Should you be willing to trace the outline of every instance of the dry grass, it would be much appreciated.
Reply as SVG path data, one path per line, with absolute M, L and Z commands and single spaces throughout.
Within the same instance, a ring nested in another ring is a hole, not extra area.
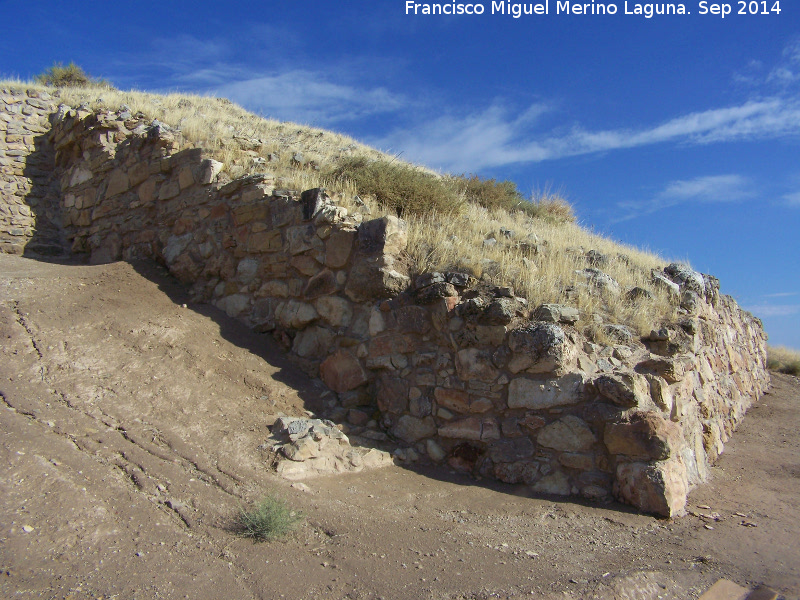
M 533 218 L 521 211 L 491 210 L 469 203 L 463 214 L 455 216 L 434 214 L 410 217 L 409 249 L 419 272 L 453 269 L 466 271 L 499 284 L 512 286 L 534 306 L 544 303 L 560 303 L 579 307 L 587 317 L 599 313 L 606 321 L 629 324 L 642 334 L 648 333 L 659 320 L 672 314 L 674 308 L 666 294 L 656 291 L 650 282 L 651 269 L 664 267 L 664 262 L 657 257 L 592 234 L 572 222 Z M 587 283 L 585 277 L 576 272 L 590 267 L 585 256 L 589 250 L 596 250 L 609 260 L 599 268 L 620 283 L 621 294 L 604 292 Z M 653 300 L 627 301 L 625 291 L 637 286 L 651 290 L 655 296 Z M 592 319 L 585 319 L 583 324 L 588 326 Z
M 156 119 L 180 131 L 187 145 L 204 147 L 211 156 L 225 165 L 225 172 L 233 178 L 260 172 L 269 172 L 282 179 L 285 187 L 296 189 L 319 186 L 325 181 L 321 168 L 353 156 L 361 156 L 373 159 L 386 159 L 386 155 L 349 137 L 329 131 L 292 123 L 266 119 L 247 111 L 226 99 L 207 96 L 180 94 L 161 95 L 134 91 L 124 91 L 100 87 L 65 87 L 56 89 L 36 84 L 10 80 L 0 82 L 0 86 L 47 91 L 58 101 L 74 107 L 82 106 L 91 110 L 118 110 L 124 106 L 134 114 L 141 113 L 148 120 Z M 299 168 L 292 162 L 296 153 L 301 153 L 306 166 Z M 340 191 L 349 191 L 346 186 Z
M 795 350 L 784 346 L 768 346 L 768 368 L 774 371 L 796 376 L 800 376 L 800 351 Z
M 522 198 L 512 183 L 461 176 L 440 175 L 397 159 L 342 135 L 311 127 L 261 118 L 224 99 L 180 94 L 161 95 L 104 88 L 45 88 L 67 105 L 116 111 L 125 105 L 132 113 L 158 120 L 181 131 L 187 145 L 202 146 L 223 165 L 231 178 L 262 171 L 275 175 L 279 186 L 299 190 L 325 186 L 338 202 L 354 211 L 359 208 L 353 198 L 358 193 L 375 216 L 413 203 L 414 210 L 400 210 L 409 224 L 409 250 L 417 272 L 453 269 L 464 270 L 502 285 L 511 285 L 534 306 L 543 303 L 564 303 L 581 308 L 586 317 L 581 324 L 587 332 L 595 325 L 591 315 L 600 314 L 605 322 L 627 324 L 643 335 L 661 321 L 672 318 L 675 308 L 665 294 L 655 289 L 650 281 L 650 270 L 664 267 L 663 259 L 593 234 L 575 224 L 571 206 L 557 194 L 543 193 L 529 201 Z M 607 263 L 597 266 L 620 284 L 621 294 L 602 293 L 576 272 L 589 267 L 585 255 L 590 249 L 607 256 Z M 421 188 L 448 190 L 442 201 L 424 205 L 425 195 L 413 196 Z M 624 293 L 636 286 L 648 289 L 656 296 L 652 300 L 628 301 Z M 377 165 L 369 177 L 354 176 L 352 165 Z M 5 81 L 0 86 L 45 89 L 41 85 Z M 306 166 L 298 167 L 292 160 L 296 153 L 302 154 Z M 398 196 L 380 196 L 392 187 L 392 177 Z M 380 177 L 391 181 L 387 185 L 374 185 Z M 514 231 L 511 238 L 500 230 Z M 484 243 L 493 237 L 497 244 Z

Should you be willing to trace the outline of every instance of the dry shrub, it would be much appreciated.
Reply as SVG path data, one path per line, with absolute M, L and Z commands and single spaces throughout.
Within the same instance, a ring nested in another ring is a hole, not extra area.
M 362 194 L 373 196 L 384 209 L 394 212 L 399 216 L 420 215 L 432 212 L 446 215 L 460 212 L 464 204 L 464 200 L 451 179 L 442 177 L 407 163 L 384 160 L 373 160 L 363 157 L 355 157 L 341 161 L 328 173 L 332 180 L 350 180 Z
M 546 192 L 542 194 L 533 194 L 530 202 L 525 207 L 525 211 L 531 216 L 556 223 L 572 223 L 577 220 L 572 207 L 559 193 Z
M 95 87 L 99 87 L 113 90 L 113 86 L 107 80 L 92 77 L 85 72 L 82 67 L 78 66 L 74 62 L 70 62 L 66 67 L 61 63 L 55 63 L 45 71 L 35 77 L 35 80 L 42 85 L 56 87 L 76 87 L 80 88 Z
M 800 376 L 800 352 L 796 350 L 783 346 L 768 346 L 768 368 L 773 371 L 796 376 Z
M 510 211 L 518 208 L 525 200 L 518 190 L 515 183 L 507 180 L 498 182 L 494 179 L 484 179 L 476 175 L 467 176 L 462 175 L 453 179 L 457 185 L 463 186 L 464 195 L 467 200 L 486 208 L 498 208 Z

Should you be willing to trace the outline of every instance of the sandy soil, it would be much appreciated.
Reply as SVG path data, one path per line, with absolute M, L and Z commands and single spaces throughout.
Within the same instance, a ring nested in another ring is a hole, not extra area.
M 712 482 L 693 491 L 689 505 L 695 515 L 718 514 L 719 520 L 692 515 L 671 522 L 637 514 L 618 504 L 595 506 L 557 498 L 533 497 L 525 488 L 478 482 L 444 470 L 389 468 L 359 474 L 309 480 L 304 491 L 270 474 L 259 449 L 276 414 L 300 415 L 318 410 L 323 390 L 291 367 L 270 337 L 254 334 L 210 307 L 188 305 L 181 289 L 156 266 L 119 263 L 105 266 L 57 265 L 0 255 L 0 595 L 4 598 L 237 599 L 261 598 L 442 599 L 516 598 L 695 599 L 721 577 L 752 588 L 765 583 L 788 598 L 800 598 L 800 384 L 796 378 L 775 375 L 773 391 L 754 407 L 713 471 Z M 236 509 L 275 491 L 305 515 L 301 526 L 283 541 L 255 544 L 231 532 Z

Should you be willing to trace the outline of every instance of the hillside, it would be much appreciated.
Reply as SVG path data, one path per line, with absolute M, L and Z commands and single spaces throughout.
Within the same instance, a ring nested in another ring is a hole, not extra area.
M 382 207 L 370 189 L 360 189 L 356 181 L 366 179 L 354 167 L 362 158 L 375 163 L 387 175 L 383 181 L 366 187 L 413 197 L 402 217 L 408 224 L 408 251 L 415 273 L 452 270 L 465 271 L 498 285 L 511 286 L 534 306 L 547 303 L 569 304 L 582 310 L 579 327 L 603 343 L 609 340 L 597 322 L 628 325 L 645 336 L 663 320 L 673 320 L 676 306 L 667 289 L 652 281 L 651 271 L 663 269 L 670 261 L 594 234 L 572 221 L 571 209 L 559 196 L 547 193 L 527 199 L 508 189 L 507 182 L 486 181 L 470 186 L 480 179 L 436 173 L 369 147 L 343 135 L 303 125 L 279 122 L 254 115 L 225 99 L 176 94 L 161 95 L 96 88 L 47 88 L 16 83 L 18 90 L 23 87 L 52 93 L 54 105 L 62 102 L 85 111 L 109 111 L 140 122 L 160 121 L 181 134 L 178 149 L 202 147 L 210 157 L 221 162 L 220 182 L 263 172 L 274 179 L 276 188 L 300 191 L 323 186 L 342 207 L 378 216 L 393 208 Z M 622 293 L 609 293 L 604 279 L 601 286 L 587 269 L 599 268 L 615 281 Z M 627 298 L 625 292 L 638 288 L 648 290 L 647 300 Z M 11 87 L 16 82 L 0 82 L 0 87 Z

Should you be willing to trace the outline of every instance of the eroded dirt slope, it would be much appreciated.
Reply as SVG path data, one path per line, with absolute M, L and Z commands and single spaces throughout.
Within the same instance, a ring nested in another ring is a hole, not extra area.
M 182 290 L 154 266 L 119 263 L 99 267 L 48 264 L 0 254 L 0 596 L 11 598 L 382 598 L 693 598 L 723 576 L 749 588 L 764 582 L 790 598 L 800 598 L 800 474 L 800 386 L 795 378 L 775 375 L 773 391 L 753 408 L 713 473 L 713 482 L 693 492 L 690 504 L 696 515 L 670 522 L 634 514 L 621 505 L 590 506 L 554 499 L 529 497 L 525 489 L 468 480 L 445 470 L 417 472 L 399 467 L 309 481 L 305 492 L 269 475 L 259 448 L 276 414 L 300 415 L 318 410 L 324 390 L 290 367 L 269 337 L 256 335 L 207 306 L 183 306 Z M 237 507 L 275 490 L 305 514 L 303 525 L 285 541 L 257 545 L 231 534 L 230 525 Z

